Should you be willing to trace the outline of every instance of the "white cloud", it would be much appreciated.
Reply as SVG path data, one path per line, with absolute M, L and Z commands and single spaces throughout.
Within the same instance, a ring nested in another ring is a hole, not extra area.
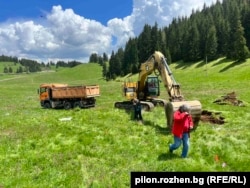
M 109 21 L 107 25 L 109 26 L 107 27 L 111 30 L 111 34 L 116 38 L 117 38 L 116 44 L 113 45 L 114 48 L 118 48 L 124 46 L 124 45 L 128 40 L 131 37 L 135 37 L 133 30 L 133 26 L 132 24 L 131 17 L 129 16 L 122 19 L 115 18 Z
M 5 55 L 41 60 L 45 62 L 55 59 L 70 60 L 78 60 L 87 62 L 91 53 L 97 53 L 101 55 L 105 52 L 109 54 L 112 50 L 116 51 L 119 47 L 123 47 L 130 37 L 136 37 L 142 30 L 144 25 L 147 24 L 154 25 L 157 21 L 158 27 L 163 27 L 168 25 L 172 21 L 173 17 L 184 16 L 189 16 L 192 10 L 201 9 L 206 1 L 207 7 L 217 0 L 192 0 L 188 1 L 184 0 L 176 0 L 172 1 L 168 0 L 134 0 L 132 14 L 122 19 L 114 18 L 108 21 L 107 26 L 102 25 L 100 22 L 88 19 L 76 14 L 72 9 L 64 9 L 60 6 L 54 6 L 51 11 L 44 17 L 39 20 L 13 21 L 12 22 L 0 23 L 0 52 Z
M 188 0 L 190 1 L 184 0 L 134 0 L 133 12 L 131 16 L 132 17 L 134 17 L 134 24 L 133 22 L 134 27 L 133 27 L 136 35 L 138 35 L 142 30 L 145 23 L 152 25 L 153 25 L 157 22 L 158 26 L 161 27 L 168 26 L 171 22 L 173 18 L 176 18 L 180 16 L 189 16 L 192 11 L 193 10 L 202 9 L 204 4 L 209 5 L 213 4 L 212 3 L 212 2 L 216 2 L 216 0 Z
M 102 25 L 98 22 L 93 20 L 85 19 L 85 18 L 75 14 L 72 9 L 67 9 L 63 11 L 61 6 L 56 6 L 58 7 L 53 7 L 52 13 L 47 16 L 47 19 L 49 24 L 49 28 L 50 32 L 54 37 L 55 42 L 60 46 L 60 49 L 55 51 L 55 55 L 58 57 L 76 59 L 87 57 L 93 52 L 100 53 L 106 52 L 106 48 L 108 51 L 111 45 L 111 40 L 112 38 L 110 29 Z

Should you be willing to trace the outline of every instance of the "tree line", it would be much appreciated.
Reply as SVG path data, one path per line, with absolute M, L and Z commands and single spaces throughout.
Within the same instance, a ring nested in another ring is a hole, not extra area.
M 50 69 L 51 66 L 55 66 L 56 68 L 63 67 L 73 67 L 83 63 L 76 61 L 71 61 L 67 62 L 63 61 L 58 61 L 55 63 L 51 61 L 46 64 L 44 62 L 40 63 L 34 60 L 22 58 L 23 59 L 19 59 L 16 57 L 1 55 L 0 58 L 0 62 L 13 62 L 13 66 L 5 66 L 3 70 L 3 73 L 24 73 L 39 72 L 45 69 L 47 70 Z M 16 67 L 15 71 L 14 68 L 14 67 Z
M 225 0 L 222 2 L 218 1 L 209 7 L 207 7 L 205 3 L 202 10 L 193 10 L 189 17 L 182 17 L 174 18 L 168 27 L 158 28 L 157 21 L 154 26 L 146 24 L 139 36 L 128 40 L 124 48 L 119 48 L 116 52 L 112 51 L 109 61 L 102 62 L 103 70 L 103 76 L 107 79 L 114 79 L 118 76 L 123 76 L 129 73 L 134 73 L 138 72 L 140 64 L 146 61 L 148 57 L 154 53 L 154 51 L 161 51 L 167 59 L 168 63 L 180 61 L 186 62 L 207 61 L 211 61 L 221 57 L 225 57 L 232 60 L 244 62 L 249 57 L 250 39 L 250 0 Z

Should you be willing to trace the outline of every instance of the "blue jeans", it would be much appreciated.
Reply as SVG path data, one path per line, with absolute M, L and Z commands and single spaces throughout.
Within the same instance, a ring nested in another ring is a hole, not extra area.
M 170 144 L 169 148 L 170 152 L 171 152 L 179 148 L 182 142 L 183 145 L 181 157 L 184 158 L 186 158 L 188 153 L 189 147 L 189 133 L 183 133 L 182 138 L 177 138 L 179 137 L 174 136 L 174 143 L 172 144 Z

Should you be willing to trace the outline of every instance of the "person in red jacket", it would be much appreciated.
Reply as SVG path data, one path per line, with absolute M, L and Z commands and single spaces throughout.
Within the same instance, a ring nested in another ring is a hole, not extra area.
M 189 106 L 184 104 L 185 105 L 181 105 L 178 110 L 174 113 L 173 124 L 172 129 L 172 133 L 174 137 L 174 143 L 169 145 L 169 150 L 171 153 L 175 150 L 179 148 L 182 143 L 183 145 L 181 157 L 183 158 L 186 158 L 188 154 L 189 146 L 190 129 L 194 128 L 193 127 L 193 123 L 192 116 L 188 113 L 190 113 L 190 109 Z

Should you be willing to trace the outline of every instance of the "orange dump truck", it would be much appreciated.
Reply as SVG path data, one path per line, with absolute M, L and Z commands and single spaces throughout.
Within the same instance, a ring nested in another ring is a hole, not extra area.
M 96 97 L 100 96 L 100 90 L 99 85 L 88 85 L 72 86 L 68 86 L 68 84 L 60 84 L 55 83 L 51 84 L 41 84 L 39 90 L 38 88 L 38 92 L 40 96 L 40 103 L 43 108 L 60 108 L 69 109 L 79 107 L 79 108 L 83 108 L 94 107 L 96 103 Z

